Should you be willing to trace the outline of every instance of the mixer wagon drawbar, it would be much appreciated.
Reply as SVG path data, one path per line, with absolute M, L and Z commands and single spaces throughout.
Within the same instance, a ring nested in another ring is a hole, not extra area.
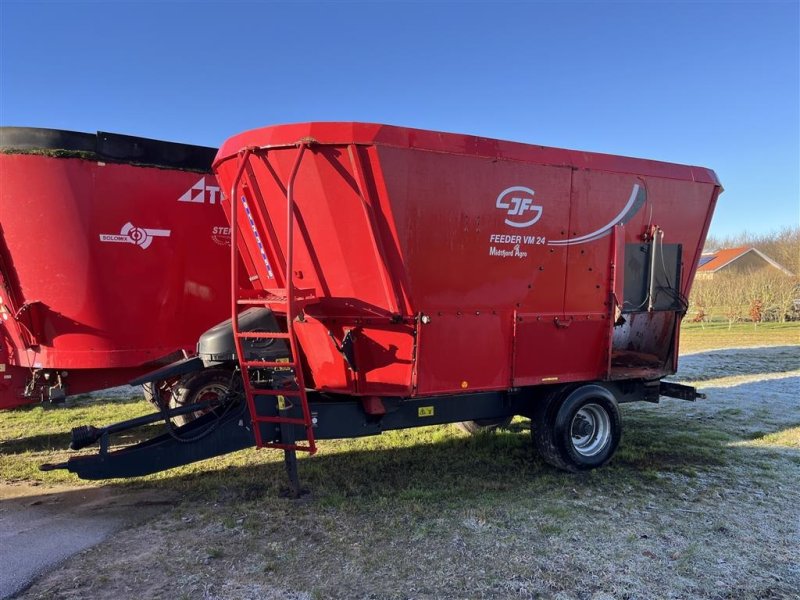
M 501 426 L 516 414 L 531 418 L 533 441 L 546 461 L 571 472 L 603 466 L 612 456 L 622 436 L 619 403 L 670 396 L 690 400 L 701 397 L 693 388 L 662 381 L 677 369 L 679 329 L 695 270 L 721 185 L 710 169 L 390 126 L 354 123 L 312 123 L 270 127 L 239 134 L 221 146 L 214 163 L 231 226 L 231 319 L 201 335 L 195 355 L 139 378 L 159 391 L 160 413 L 104 428 L 84 427 L 73 430 L 73 449 L 100 442 L 100 451 L 45 468 L 65 468 L 87 479 L 143 475 L 253 445 L 283 450 L 294 493 L 298 492 L 296 451 L 315 453 L 317 440 L 371 435 L 392 429 L 460 421 L 470 431 Z M 171 381 L 188 375 L 226 383 L 225 392 L 207 401 L 180 406 Z M 168 432 L 133 446 L 111 451 L 109 439 L 120 430 L 164 419 Z

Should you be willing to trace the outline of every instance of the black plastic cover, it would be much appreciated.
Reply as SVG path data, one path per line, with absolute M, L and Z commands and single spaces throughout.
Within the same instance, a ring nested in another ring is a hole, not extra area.
M 214 326 L 200 336 L 197 347 L 197 355 L 206 362 L 215 362 L 237 360 L 231 318 Z M 240 331 L 247 332 L 274 332 L 279 331 L 277 320 L 270 309 L 259 307 L 252 307 L 239 314 L 238 321 Z M 271 360 L 288 356 L 288 349 L 282 340 L 250 340 L 246 339 L 241 342 L 247 358 L 254 360 Z
M 622 313 L 647 312 L 649 303 L 651 252 L 655 252 L 655 258 L 652 262 L 653 266 L 653 311 L 677 311 L 686 310 L 685 301 L 681 298 L 680 291 L 682 248 L 681 244 L 666 244 L 658 243 L 642 243 L 626 244 L 625 253 L 624 294 Z
M 180 377 L 187 374 L 201 370 L 205 367 L 204 363 L 199 357 L 187 357 L 138 377 L 128 382 L 130 386 L 135 386 L 157 381 L 162 381 L 176 377 Z
M 164 141 L 106 132 L 88 133 L 42 128 L 14 127 L 0 127 L 0 151 L 10 153 L 17 151 L 21 153 L 50 152 L 55 156 L 88 158 L 108 162 L 118 162 L 195 171 L 210 172 L 216 149 L 208 147 Z

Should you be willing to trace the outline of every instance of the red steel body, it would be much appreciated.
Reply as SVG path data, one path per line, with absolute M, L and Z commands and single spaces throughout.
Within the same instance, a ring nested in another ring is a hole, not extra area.
M 119 385 L 185 350 L 193 349 L 201 332 L 228 316 L 229 227 L 220 205 L 221 193 L 210 171 L 139 165 L 129 160 L 109 161 L 74 153 L 59 157 L 57 152 L 42 154 L 4 150 L 0 157 L 0 377 L 0 409 L 40 400 L 38 393 L 22 395 L 34 374 L 48 374 L 47 385 L 55 385 L 59 376 L 69 395 Z
M 312 123 L 269 127 L 240 134 L 228 140 L 219 151 L 213 168 L 226 194 L 242 172 L 235 191 L 238 221 L 237 245 L 246 267 L 263 290 L 286 288 L 287 220 L 286 185 L 298 156 L 298 141 L 308 145 L 295 174 L 291 284 L 304 299 L 294 328 L 302 350 L 307 386 L 321 391 L 363 395 L 407 397 L 501 389 L 560 382 L 637 378 L 654 380 L 677 369 L 677 345 L 680 311 L 637 312 L 618 322 L 623 286 L 622 258 L 626 244 L 640 243 L 660 228 L 664 242 L 683 246 L 680 294 L 687 296 L 721 185 L 711 169 L 397 127 L 355 123 Z M 350 331 L 357 370 L 350 368 L 337 346 Z

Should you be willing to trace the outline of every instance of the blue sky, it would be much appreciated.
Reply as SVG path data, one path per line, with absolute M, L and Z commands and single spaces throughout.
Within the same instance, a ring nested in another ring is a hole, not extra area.
M 539 144 L 628 155 L 707 166 L 716 170 L 726 189 L 712 224 L 712 233 L 765 232 L 800 222 L 800 14 L 797 2 L 434 3 L 106 2 L 0 2 L 0 124 L 92 131 L 100 130 L 215 146 L 237 132 L 267 124 L 314 120 L 362 120 L 465 133 Z

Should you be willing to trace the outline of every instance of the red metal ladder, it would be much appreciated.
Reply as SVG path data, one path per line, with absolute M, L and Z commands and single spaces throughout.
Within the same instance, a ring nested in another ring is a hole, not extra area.
M 239 167 L 231 189 L 231 219 L 232 325 L 236 349 L 242 374 L 243 386 L 254 429 L 256 447 L 283 449 L 287 454 L 287 468 L 296 470 L 296 464 L 290 465 L 295 460 L 294 451 L 316 452 L 313 424 L 304 380 L 302 359 L 294 326 L 296 311 L 301 304 L 313 298 L 313 290 L 299 290 L 293 285 L 294 223 L 294 183 L 307 143 L 297 143 L 298 152 L 286 188 L 287 212 L 287 239 L 284 269 L 280 275 L 285 286 L 281 288 L 264 289 L 257 297 L 245 297 L 239 287 L 238 279 L 237 216 L 238 209 L 237 190 L 251 155 L 260 150 L 255 148 L 246 148 L 239 154 Z M 287 330 L 283 332 L 248 332 L 239 330 L 238 314 L 242 305 L 261 306 L 285 313 Z M 284 341 L 289 349 L 289 360 L 268 361 L 249 358 L 243 347 L 243 340 Z M 244 195 L 241 199 L 251 224 L 250 228 L 244 226 L 243 231 L 249 231 L 269 268 L 280 254 L 274 246 L 276 242 L 273 236 L 260 235 L 251 214 L 255 207 L 249 206 Z M 251 376 L 252 369 L 270 369 L 285 373 L 291 370 L 290 388 L 271 389 L 254 385 Z M 275 397 L 277 413 L 268 415 L 259 414 L 256 396 Z M 260 424 L 279 424 L 281 432 L 280 442 L 264 440 Z M 305 434 L 305 443 L 294 439 L 295 426 L 303 426 Z M 293 399 L 301 405 L 302 417 L 288 415 L 294 406 Z M 264 208 L 263 202 L 256 210 Z

